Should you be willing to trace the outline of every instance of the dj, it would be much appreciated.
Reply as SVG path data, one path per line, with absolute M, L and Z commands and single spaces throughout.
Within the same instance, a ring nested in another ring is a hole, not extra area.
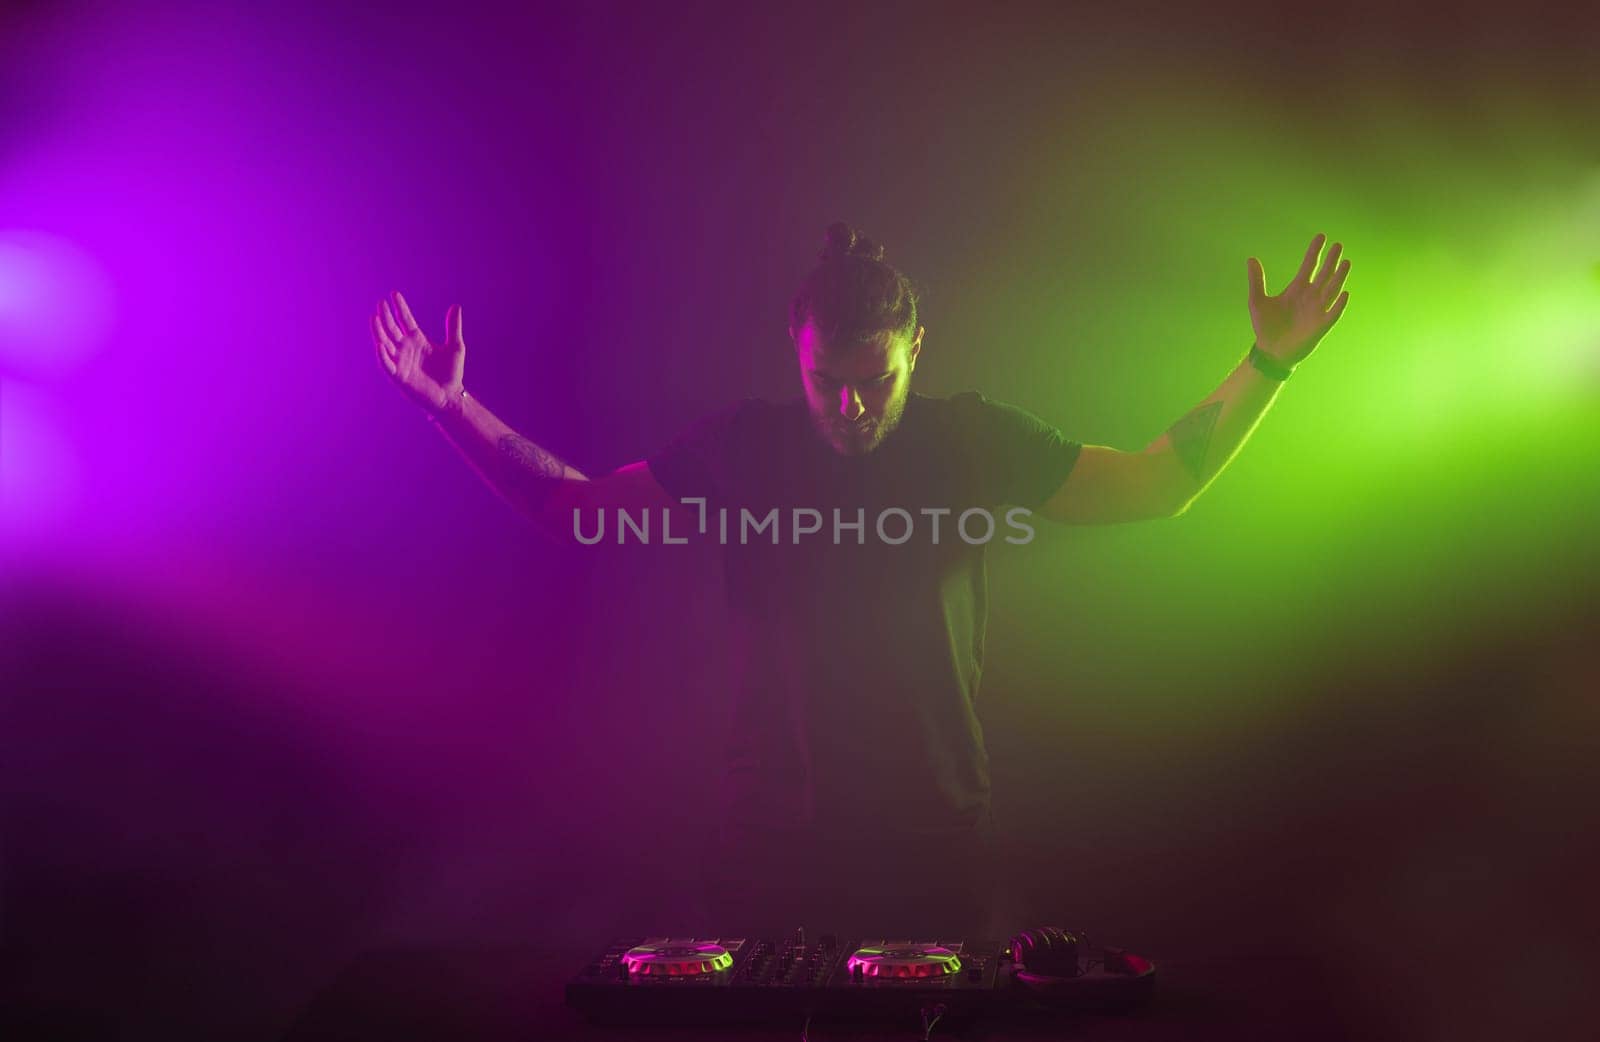
M 911 390 L 924 342 L 916 289 L 874 243 L 838 222 L 791 304 L 789 324 L 803 395 L 780 403 L 751 398 L 699 421 L 656 455 L 592 480 L 513 430 L 465 390 L 461 308 L 449 309 L 445 342 L 429 342 L 398 292 L 371 319 L 378 360 L 402 390 L 428 413 L 488 484 L 557 540 L 573 539 L 575 512 L 674 509 L 674 531 L 717 539 L 717 510 L 792 518 L 800 508 L 824 518 L 819 534 L 800 538 L 786 529 L 741 540 L 733 523 L 721 539 L 737 681 L 719 847 L 706 865 L 712 932 L 788 929 L 799 923 L 918 938 L 987 932 L 990 789 L 987 755 L 975 706 L 983 668 L 987 595 L 984 521 L 968 510 L 993 511 L 1004 537 L 1007 504 L 1070 525 L 1171 518 L 1182 513 L 1236 453 L 1291 373 L 1342 314 L 1348 298 L 1338 242 L 1317 265 L 1324 236 L 1314 238 L 1297 273 L 1280 295 L 1267 295 L 1259 261 L 1246 264 L 1255 346 L 1214 392 L 1141 452 L 1078 444 L 1029 413 L 970 391 L 938 399 Z

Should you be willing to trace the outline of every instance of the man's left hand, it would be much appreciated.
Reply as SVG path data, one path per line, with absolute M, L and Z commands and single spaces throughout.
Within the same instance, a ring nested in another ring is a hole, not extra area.
M 1341 291 L 1350 268 L 1350 261 L 1340 259 L 1342 244 L 1335 242 L 1328 251 L 1314 278 L 1312 274 L 1326 237 L 1320 233 L 1314 237 L 1299 269 L 1286 287 L 1277 295 L 1266 294 L 1264 270 L 1259 260 L 1253 257 L 1246 262 L 1249 285 L 1249 307 L 1258 349 L 1285 366 L 1293 366 L 1308 356 L 1344 311 L 1350 294 Z

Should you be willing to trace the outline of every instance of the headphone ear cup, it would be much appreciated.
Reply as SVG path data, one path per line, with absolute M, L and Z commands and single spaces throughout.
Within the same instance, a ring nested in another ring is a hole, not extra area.
M 1038 931 L 1026 929 L 1012 937 L 1010 945 L 1013 960 L 1018 966 L 1026 967 L 1028 956 L 1038 945 L 1037 935 Z
M 1050 977 L 1071 977 L 1079 975 L 1078 952 L 1078 938 L 1072 933 L 1059 927 L 1048 926 L 1024 931 L 1012 939 L 1013 957 L 1017 965 L 1028 972 Z

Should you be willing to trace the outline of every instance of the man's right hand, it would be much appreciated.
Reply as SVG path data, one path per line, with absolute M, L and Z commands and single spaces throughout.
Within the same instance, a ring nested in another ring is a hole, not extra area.
M 402 295 L 396 290 L 391 300 L 382 300 L 370 321 L 379 363 L 406 395 L 431 414 L 438 414 L 459 403 L 463 390 L 465 347 L 462 332 L 462 308 L 454 304 L 447 310 L 445 343 L 433 344 L 420 329 Z
M 465 349 L 460 305 L 451 306 L 446 315 L 447 336 L 443 345 L 432 343 L 420 330 L 399 292 L 380 303 L 371 320 L 378 362 L 408 397 L 433 415 L 449 414 L 453 422 L 441 425 L 441 430 L 485 482 L 515 508 L 560 543 L 571 543 L 574 530 L 574 510 L 672 508 L 680 505 L 660 487 L 646 461 L 637 462 L 593 480 L 519 434 L 475 398 L 466 398 L 463 388 Z

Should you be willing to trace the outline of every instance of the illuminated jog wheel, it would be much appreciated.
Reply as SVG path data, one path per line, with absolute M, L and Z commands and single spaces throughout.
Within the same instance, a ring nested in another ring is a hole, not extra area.
M 946 977 L 959 973 L 962 965 L 958 955 L 952 950 L 940 946 L 912 947 L 871 946 L 859 949 L 848 960 L 847 967 L 850 973 L 864 978 L 893 979 L 920 979 Z
M 662 976 L 679 977 L 705 975 L 725 970 L 733 964 L 733 957 L 726 949 L 716 943 L 685 940 L 660 939 L 647 941 L 627 951 L 621 958 L 631 976 Z

